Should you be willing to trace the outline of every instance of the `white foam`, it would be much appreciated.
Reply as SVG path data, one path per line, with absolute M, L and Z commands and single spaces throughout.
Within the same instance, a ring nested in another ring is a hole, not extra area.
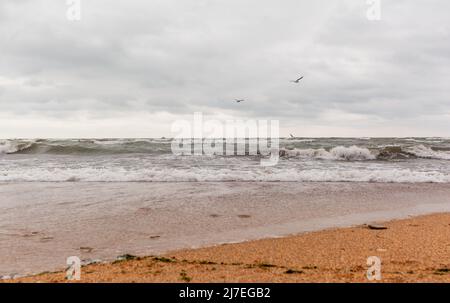
M 305 170 L 293 169 L 269 169 L 235 170 L 227 168 L 193 168 L 189 169 L 169 168 L 140 169 L 110 168 L 94 168 L 90 167 L 63 169 L 59 168 L 47 169 L 34 167 L 26 170 L 18 170 L 0 171 L 0 181 L 31 182 L 160 182 L 229 181 L 249 181 L 260 182 L 264 181 L 273 182 L 277 181 L 286 182 L 376 182 L 403 183 L 425 183 L 429 182 L 440 183 L 450 183 L 450 174 L 436 171 L 415 171 L 408 169 L 395 168 L 387 169 L 360 169 L 356 168 L 338 169 L 309 169 Z
M 338 147 L 333 148 L 330 152 L 336 160 L 372 160 L 376 159 L 376 156 L 371 153 L 368 149 L 355 146 L 347 147 L 338 146 Z
M 284 149 L 280 150 L 284 153 L 285 156 L 291 157 L 295 157 L 313 159 L 329 159 L 331 155 L 329 152 L 322 148 L 318 149 Z
M 304 149 L 282 150 L 288 157 L 313 158 L 311 159 L 337 160 L 358 161 L 369 160 L 373 160 L 377 157 L 368 150 L 368 149 L 355 146 L 347 147 L 339 146 L 327 151 L 323 148 L 317 149 Z
M 450 154 L 449 152 L 441 151 L 435 151 L 430 148 L 423 145 L 419 145 L 411 147 L 410 147 L 406 149 L 409 153 L 413 154 L 418 157 L 423 158 L 435 159 L 446 160 L 450 160 Z
M 17 151 L 15 147 L 12 145 L 10 141 L 6 140 L 1 140 L 0 143 L 0 154 L 4 154 L 13 152 Z

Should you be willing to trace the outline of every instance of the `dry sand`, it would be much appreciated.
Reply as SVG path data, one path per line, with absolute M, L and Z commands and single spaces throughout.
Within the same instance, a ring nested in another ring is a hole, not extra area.
M 154 256 L 110 263 L 89 265 L 82 268 L 81 282 L 367 282 L 366 273 L 368 267 L 366 263 L 369 256 L 378 256 L 382 261 L 382 282 L 450 282 L 450 213 L 444 213 L 388 222 L 384 224 L 389 229 L 383 230 L 373 230 L 365 226 L 328 230 L 275 239 L 267 239 L 236 244 L 231 244 L 199 249 L 178 251 L 161 256 Z M 12 282 L 67 282 L 64 272 L 57 272 L 19 279 Z

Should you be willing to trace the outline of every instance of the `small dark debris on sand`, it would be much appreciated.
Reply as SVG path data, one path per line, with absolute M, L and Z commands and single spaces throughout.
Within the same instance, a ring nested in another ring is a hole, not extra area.
M 386 226 L 374 224 L 369 224 L 366 226 L 370 229 L 375 230 L 384 230 L 389 229 Z
M 300 270 L 297 270 L 289 269 L 284 272 L 286 274 L 303 274 L 304 272 Z
M 53 240 L 54 238 L 50 236 L 46 237 L 44 237 L 39 240 L 42 242 L 47 242 Z
M 123 254 L 125 255 L 118 256 L 116 259 L 116 261 L 123 261 L 134 260 L 138 259 L 138 257 L 130 254 Z
M 193 279 L 187 275 L 186 271 L 182 270 L 180 273 L 180 279 L 185 282 L 189 282 Z
M 443 273 L 450 273 L 450 268 L 440 268 L 436 270 L 436 272 Z
M 246 215 L 244 214 L 242 215 L 238 215 L 238 217 L 243 219 L 250 218 L 252 217 L 250 215 Z
M 93 251 L 93 248 L 89 247 L 80 247 L 79 250 L 86 253 L 89 253 Z
M 166 263 L 170 263 L 175 262 L 177 261 L 173 258 L 159 257 L 153 257 L 153 260 L 156 261 Z
M 23 234 L 22 236 L 25 237 L 31 237 L 39 235 L 39 232 L 35 231 L 32 232 Z
M 260 268 L 273 268 L 278 266 L 272 264 L 266 263 L 260 263 L 256 265 Z

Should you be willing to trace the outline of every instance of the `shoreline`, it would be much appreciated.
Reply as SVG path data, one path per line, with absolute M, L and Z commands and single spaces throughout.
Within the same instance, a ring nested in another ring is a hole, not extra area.
M 0 221 L 2 225 L 0 236 L 0 276 L 21 276 L 63 269 L 69 256 L 76 256 L 88 262 L 96 260 L 114 261 L 117 256 L 127 254 L 140 256 L 157 255 L 182 249 L 208 247 L 223 243 L 235 243 L 261 239 L 282 237 L 307 232 L 351 226 L 380 221 L 386 221 L 433 213 L 450 212 L 450 187 L 444 184 L 316 183 L 172 183 L 168 184 L 112 183 L 27 183 L 3 184 L 0 188 L 2 199 L 0 206 Z
M 368 267 L 366 263 L 369 256 L 378 256 L 382 261 L 382 282 L 450 282 L 450 213 L 440 213 L 381 223 L 388 229 L 382 230 L 373 230 L 363 225 L 345 228 L 336 228 L 277 238 L 264 239 L 232 244 L 225 244 L 196 249 L 179 250 L 157 256 L 137 257 L 129 255 L 126 260 L 82 266 L 80 282 L 92 283 L 97 282 L 242 282 L 369 282 L 366 277 Z M 2 282 L 67 282 L 64 272 L 42 274 L 10 280 Z

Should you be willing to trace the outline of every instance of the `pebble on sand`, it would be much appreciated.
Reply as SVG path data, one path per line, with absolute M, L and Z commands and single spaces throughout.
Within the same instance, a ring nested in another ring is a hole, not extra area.
M 389 229 L 386 226 L 373 224 L 371 224 L 367 225 L 368 228 L 374 230 L 384 230 Z

